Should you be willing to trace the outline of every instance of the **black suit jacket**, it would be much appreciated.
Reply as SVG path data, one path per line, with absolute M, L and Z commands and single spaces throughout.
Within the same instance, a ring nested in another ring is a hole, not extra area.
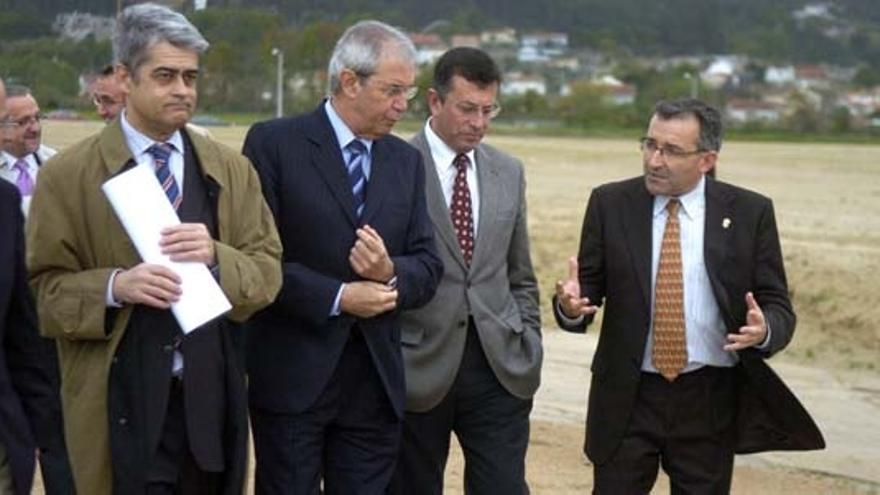
M 17 188 L 0 179 L 0 340 L 2 347 L 0 354 L 0 441 L 8 455 L 16 495 L 30 493 L 37 445 L 46 449 L 49 439 L 40 438 L 35 441 L 34 432 L 42 433 L 47 431 L 42 421 L 47 421 L 46 412 L 58 408 L 57 391 L 53 388 L 46 345 L 39 336 L 34 305 L 28 288 L 24 257 L 23 218 Z
M 707 177 L 704 246 L 704 259 L 712 289 L 728 331 L 735 331 L 745 324 L 746 312 L 745 293 L 752 290 L 771 330 L 771 340 L 763 352 L 753 348 L 739 353 L 740 362 L 737 366 L 738 411 L 736 452 L 744 453 L 768 450 L 802 450 L 824 448 L 824 441 L 816 425 L 794 396 L 763 360 L 785 347 L 792 338 L 796 321 L 789 297 L 772 202 L 766 197 Z M 592 377 L 588 411 L 585 451 L 594 463 L 601 463 L 610 457 L 619 445 L 635 402 L 651 315 L 651 264 L 653 196 L 647 191 L 642 177 L 600 186 L 591 193 L 584 220 L 579 255 L 579 277 L 582 293 L 597 305 L 604 305 L 603 324 L 591 369 Z M 566 330 L 583 332 L 592 320 L 589 316 L 580 325 L 570 326 L 560 319 L 554 299 L 554 309 L 559 325 Z
M 258 123 L 248 132 L 243 153 L 251 159 L 261 178 L 265 198 L 274 215 L 283 245 L 283 286 L 275 302 L 251 321 L 248 333 L 249 398 L 253 407 L 277 412 L 298 413 L 311 406 L 330 379 L 354 324 L 360 327 L 396 414 L 403 415 L 405 394 L 398 311 L 421 306 L 431 300 L 443 271 L 434 245 L 432 225 L 426 210 L 424 166 L 419 152 L 403 141 L 390 135 L 373 142 L 371 170 L 362 221 L 357 218 L 340 146 L 322 105 L 310 114 Z M 356 239 L 355 230 L 362 224 L 369 224 L 379 232 L 395 265 L 399 293 L 397 311 L 362 320 L 345 313 L 335 317 L 328 316 L 341 283 L 358 280 L 347 259 Z

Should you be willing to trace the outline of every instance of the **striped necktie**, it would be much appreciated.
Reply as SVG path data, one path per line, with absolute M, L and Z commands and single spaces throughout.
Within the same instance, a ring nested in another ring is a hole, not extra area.
M 155 170 L 156 177 L 170 202 L 176 211 L 180 205 L 182 198 L 177 183 L 170 169 L 169 162 L 171 154 L 174 149 L 173 145 L 166 143 L 156 143 L 146 150 L 151 154 L 154 160 Z
M 368 156 L 369 152 L 364 144 L 358 139 L 354 139 L 345 147 L 349 154 L 348 161 L 346 165 L 347 169 L 349 183 L 352 191 L 355 209 L 358 219 L 362 216 L 365 201 L 366 191 L 366 178 L 363 165 Z

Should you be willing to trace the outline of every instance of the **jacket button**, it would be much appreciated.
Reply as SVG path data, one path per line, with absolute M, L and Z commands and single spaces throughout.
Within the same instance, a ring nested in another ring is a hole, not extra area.
M 126 426 L 128 421 L 126 417 L 120 417 L 118 420 L 118 424 L 121 426 Z
M 458 328 L 464 328 L 466 325 L 466 321 L 462 320 L 458 322 Z
M 112 360 L 112 364 L 117 364 L 119 359 L 118 356 L 113 356 Z
M 174 348 L 174 345 L 172 344 L 165 344 L 162 349 L 165 353 L 169 353 L 173 352 Z

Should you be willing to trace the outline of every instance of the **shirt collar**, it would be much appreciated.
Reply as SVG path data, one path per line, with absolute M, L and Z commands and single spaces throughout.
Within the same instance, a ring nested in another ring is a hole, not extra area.
M 325 101 L 324 110 L 333 129 L 340 147 L 343 151 L 347 145 L 354 139 L 359 139 L 366 147 L 368 151 L 372 151 L 373 140 L 362 138 L 357 138 L 347 125 L 338 114 L 332 104 L 329 98 Z
M 426 121 L 425 128 L 425 134 L 431 153 L 436 165 L 441 168 L 454 167 L 453 162 L 458 153 L 455 151 L 432 130 L 431 123 L 432 119 L 430 118 Z M 475 150 L 473 149 L 464 154 L 469 158 L 468 168 L 475 169 L 476 164 L 475 157 Z
M 676 198 L 681 202 L 681 211 L 689 218 L 693 218 L 697 211 L 705 206 L 705 175 L 703 175 L 696 186 L 690 191 Z M 668 202 L 672 198 L 669 196 L 659 195 L 654 197 L 653 216 L 656 217 L 664 211 Z
M 157 143 L 156 141 L 134 128 L 127 119 L 125 110 L 123 110 L 120 120 L 122 130 L 126 140 L 128 147 L 137 162 L 141 156 L 146 153 L 148 148 Z M 183 151 L 183 140 L 180 130 L 176 130 L 166 142 L 174 146 L 174 150 L 180 153 Z
M 20 158 L 12 156 L 11 154 L 3 150 L 0 154 L 0 168 L 6 168 L 12 170 L 19 159 L 23 159 L 27 164 L 29 169 L 36 165 L 33 156 L 32 158 L 33 153 L 30 153 Z

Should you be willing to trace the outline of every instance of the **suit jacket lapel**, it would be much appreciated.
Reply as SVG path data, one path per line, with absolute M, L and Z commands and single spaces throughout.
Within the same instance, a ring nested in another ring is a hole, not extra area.
M 352 193 L 348 181 L 347 172 L 344 165 L 344 160 L 335 134 L 323 107 L 323 102 L 312 115 L 313 124 L 308 126 L 306 130 L 307 136 L 313 145 L 311 158 L 311 162 L 326 183 L 332 194 L 344 211 L 352 225 L 358 225 Z
M 719 306 L 722 315 L 731 315 L 731 308 L 727 293 L 722 282 L 726 261 L 731 253 L 732 233 L 736 226 L 733 220 L 733 198 L 731 194 L 721 191 L 714 180 L 707 178 L 705 190 L 706 206 L 704 234 L 704 261 L 716 301 Z
M 393 158 L 389 155 L 384 139 L 379 139 L 374 141 L 371 151 L 371 164 L 370 175 L 366 185 L 366 197 L 362 219 L 364 224 L 369 224 L 374 215 L 380 211 L 384 198 L 388 195 L 393 193 Z
M 477 146 L 475 155 L 476 163 L 475 163 L 480 203 L 478 215 L 479 220 L 475 240 L 475 249 L 473 255 L 472 266 L 478 263 L 478 258 L 490 253 L 493 228 L 496 224 L 501 193 L 501 186 L 499 182 L 497 165 L 487 158 L 482 146 Z
M 625 220 L 623 224 L 632 261 L 642 292 L 646 308 L 651 311 L 651 271 L 652 247 L 653 197 L 644 186 L 644 182 L 638 181 L 636 186 L 629 191 L 630 204 L 618 205 L 627 213 L 623 213 Z
M 426 195 L 428 211 L 434 225 L 435 231 L 447 246 L 453 257 L 463 269 L 467 269 L 452 223 L 448 207 L 442 189 L 438 175 L 436 165 L 430 152 L 430 149 L 422 129 L 415 137 L 411 143 L 423 154 L 426 176 Z

